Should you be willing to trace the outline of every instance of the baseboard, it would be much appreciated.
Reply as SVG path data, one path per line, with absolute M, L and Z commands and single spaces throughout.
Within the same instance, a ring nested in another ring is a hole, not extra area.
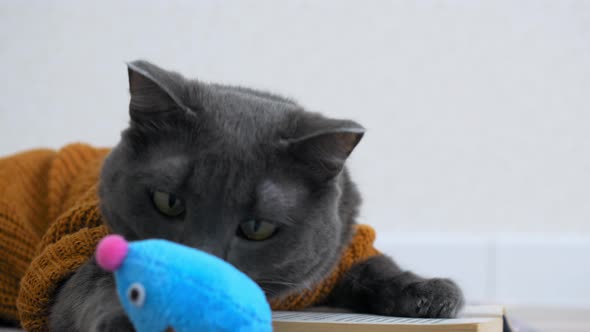
M 395 259 L 402 267 L 430 277 L 439 276 L 450 277 L 456 280 L 463 288 L 468 301 L 482 303 L 492 302 L 510 305 L 554 305 L 578 307 L 590 307 L 590 236 L 575 234 L 521 233 L 503 233 L 487 235 L 462 233 L 396 233 L 378 232 L 377 247 Z

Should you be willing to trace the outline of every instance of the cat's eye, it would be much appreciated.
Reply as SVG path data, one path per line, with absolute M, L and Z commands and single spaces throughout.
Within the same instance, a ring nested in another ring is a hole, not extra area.
M 135 306 L 138 307 L 142 307 L 145 301 L 146 296 L 146 292 L 145 289 L 142 284 L 138 283 L 132 283 L 127 290 L 127 297 L 130 303 Z
M 172 193 L 157 190 L 152 192 L 152 200 L 156 208 L 162 213 L 168 216 L 173 217 L 177 216 L 184 212 L 185 208 L 183 202 L 179 197 Z
M 275 232 L 277 227 L 274 223 L 263 220 L 251 219 L 241 223 L 239 227 L 242 235 L 246 238 L 250 240 L 256 241 L 260 241 L 265 240 L 271 237 Z

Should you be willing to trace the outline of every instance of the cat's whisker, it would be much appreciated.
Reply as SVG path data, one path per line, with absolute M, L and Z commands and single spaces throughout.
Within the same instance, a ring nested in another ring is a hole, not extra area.
M 278 280 L 257 280 L 258 283 L 265 284 L 283 285 L 288 286 L 299 286 L 299 284 L 298 283 L 282 281 Z

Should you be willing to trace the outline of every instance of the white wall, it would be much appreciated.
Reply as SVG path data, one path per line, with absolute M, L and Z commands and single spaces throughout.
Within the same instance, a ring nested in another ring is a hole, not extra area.
M 142 57 L 206 80 L 240 83 L 275 90 L 294 96 L 310 108 L 335 116 L 355 118 L 370 130 L 351 163 L 367 199 L 362 219 L 386 230 L 457 230 L 466 231 L 525 230 L 590 231 L 590 152 L 590 3 L 577 1 L 422 1 L 372 2 L 350 1 L 290 1 L 288 6 L 276 1 L 229 2 L 110 1 L 98 3 L 3 1 L 0 5 L 0 64 L 2 97 L 0 101 L 0 154 L 43 145 L 57 147 L 75 139 L 102 145 L 113 145 L 126 121 L 127 94 L 124 61 Z
M 281 92 L 294 97 L 310 108 L 333 116 L 355 118 L 370 130 L 352 158 L 351 166 L 366 199 L 362 220 L 375 225 L 381 234 L 413 234 L 413 239 L 432 232 L 460 232 L 467 246 L 474 235 L 494 238 L 508 232 L 572 234 L 590 231 L 590 1 L 341 1 L 105 1 L 92 3 L 75 1 L 15 1 L 0 1 L 0 155 L 38 146 L 58 147 L 75 139 L 105 146 L 114 144 L 127 121 L 127 86 L 125 62 L 141 57 L 200 79 L 248 85 Z M 394 248 L 393 237 L 381 240 Z M 457 275 L 470 269 L 463 264 Z

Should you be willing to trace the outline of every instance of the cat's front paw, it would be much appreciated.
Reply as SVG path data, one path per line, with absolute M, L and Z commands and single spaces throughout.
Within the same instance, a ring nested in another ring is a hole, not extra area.
M 97 320 L 91 332 L 134 332 L 135 330 L 132 324 L 126 315 L 122 313 L 106 315 Z
M 451 318 L 456 317 L 463 305 L 464 301 L 462 292 L 458 286 L 452 281 L 448 279 L 440 279 L 436 278 L 411 283 L 393 294 L 382 293 L 382 297 L 381 305 L 377 309 L 379 314 L 398 316 L 429 318 Z M 390 295 L 388 299 L 382 298 Z
M 412 316 L 418 317 L 437 318 L 451 318 L 456 317 L 464 302 L 463 295 L 459 287 L 452 281 L 448 279 L 431 279 L 414 283 L 405 287 L 402 291 L 402 298 L 406 305 L 405 310 L 412 313 Z

